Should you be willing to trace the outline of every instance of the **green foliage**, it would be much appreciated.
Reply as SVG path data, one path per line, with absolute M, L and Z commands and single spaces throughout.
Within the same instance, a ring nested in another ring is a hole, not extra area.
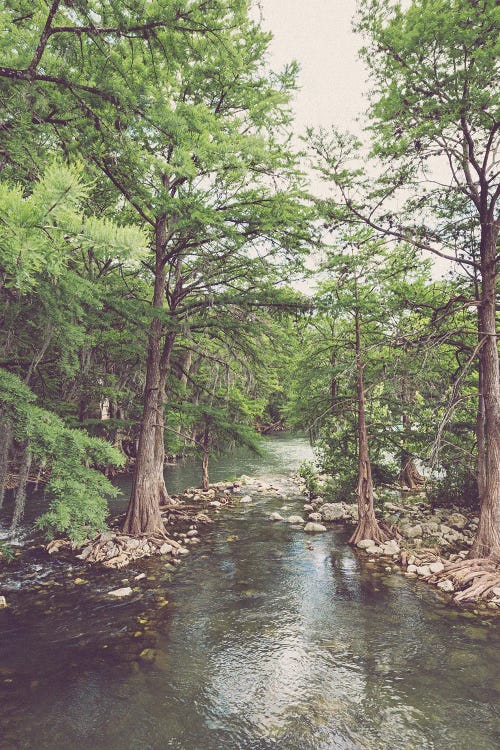
M 310 500 L 319 495 L 319 484 L 317 468 L 313 462 L 307 461 L 303 461 L 298 469 L 298 473 L 305 483 L 307 492 Z
M 54 414 L 37 406 L 35 396 L 17 376 L 0 369 L 0 390 L 3 396 L 2 421 L 11 424 L 17 441 L 29 444 L 35 460 L 47 466 L 50 472 L 50 478 L 45 488 L 45 496 L 49 504 L 49 510 L 37 522 L 38 527 L 46 530 L 49 537 L 64 533 L 73 541 L 80 542 L 104 528 L 107 511 L 106 497 L 115 497 L 117 491 L 98 469 L 110 465 L 120 466 L 123 462 L 123 457 L 107 443 L 95 438 L 91 438 L 82 431 L 70 429 Z

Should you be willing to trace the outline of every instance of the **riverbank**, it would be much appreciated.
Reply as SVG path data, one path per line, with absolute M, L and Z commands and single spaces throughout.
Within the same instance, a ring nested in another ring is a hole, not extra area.
M 385 544 L 379 544 L 370 539 L 363 539 L 357 545 L 372 563 L 378 559 L 383 566 L 385 560 L 397 564 L 408 578 L 418 578 L 436 587 L 456 605 L 479 607 L 500 614 L 500 565 L 487 561 L 469 564 L 468 558 L 480 520 L 473 510 L 460 508 L 456 506 L 433 508 L 423 492 L 403 493 L 398 489 L 384 488 L 378 491 L 377 502 L 380 517 L 394 532 L 394 538 Z M 304 525 L 305 530 L 315 531 L 310 524 L 340 522 L 356 525 L 357 520 L 357 504 L 341 503 L 327 503 L 319 496 L 303 505 L 309 524 Z M 301 489 L 306 493 L 306 485 L 302 482 Z

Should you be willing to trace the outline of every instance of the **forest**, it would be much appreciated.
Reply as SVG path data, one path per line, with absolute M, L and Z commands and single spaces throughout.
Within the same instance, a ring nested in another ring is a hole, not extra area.
M 264 435 L 304 434 L 314 448 L 314 459 L 298 468 L 311 511 L 322 511 L 316 499 L 358 505 L 348 543 L 402 544 L 396 521 L 380 513 L 379 499 L 389 486 L 403 499 L 476 517 L 468 553 L 447 561 L 441 579 L 451 576 L 463 600 L 500 602 L 500 382 L 498 342 L 500 193 L 498 60 L 500 14 L 496 0 L 360 0 L 353 22 L 370 85 L 360 136 L 332 126 L 297 130 L 292 109 L 301 74 L 291 43 L 289 64 L 277 71 L 270 66 L 271 35 L 261 23 L 258 3 L 230 0 L 5 0 L 0 12 L 0 504 L 4 533 L 0 542 L 0 568 L 8 565 L 27 516 L 42 541 L 65 540 L 79 550 L 111 528 L 138 540 L 165 534 L 165 510 L 181 502 L 165 484 L 165 465 L 186 457 L 197 465 L 199 494 L 210 492 L 212 464 L 239 447 L 262 456 Z M 117 479 L 130 475 L 130 492 L 118 521 L 111 519 L 108 505 L 120 495 Z

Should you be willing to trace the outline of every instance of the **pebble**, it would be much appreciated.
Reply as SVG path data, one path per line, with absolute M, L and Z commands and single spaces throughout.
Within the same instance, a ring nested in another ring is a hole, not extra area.
M 108 592 L 108 595 L 118 598 L 120 598 L 128 596 L 132 594 L 133 592 L 131 587 L 124 587 Z

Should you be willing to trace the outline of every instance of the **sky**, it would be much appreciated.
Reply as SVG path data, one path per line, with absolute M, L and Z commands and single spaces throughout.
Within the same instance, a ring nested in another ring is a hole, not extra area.
M 299 77 L 300 90 L 297 94 L 294 104 L 297 131 L 303 132 L 308 125 L 329 127 L 332 123 L 342 130 L 349 130 L 360 134 L 361 125 L 356 123 L 356 118 L 367 108 L 366 93 L 368 89 L 367 77 L 363 64 L 357 57 L 357 51 L 361 44 L 361 38 L 352 31 L 351 24 L 356 8 L 356 0 L 261 0 L 260 5 L 264 28 L 272 32 L 274 37 L 271 44 L 271 67 L 278 69 L 295 58 L 302 68 Z
M 361 137 L 363 128 L 363 114 L 368 107 L 368 95 L 369 86 L 367 70 L 357 54 L 364 40 L 352 30 L 352 21 L 356 12 L 357 0 L 261 0 L 257 3 L 263 28 L 272 32 L 273 36 L 270 47 L 270 67 L 276 71 L 294 59 L 300 64 L 299 89 L 293 103 L 296 133 L 302 134 L 308 126 L 328 128 L 332 125 Z M 450 264 L 431 254 L 423 253 L 433 261 L 433 276 L 439 278 L 449 270 Z M 311 175 L 311 185 L 316 194 L 328 195 L 328 188 Z

